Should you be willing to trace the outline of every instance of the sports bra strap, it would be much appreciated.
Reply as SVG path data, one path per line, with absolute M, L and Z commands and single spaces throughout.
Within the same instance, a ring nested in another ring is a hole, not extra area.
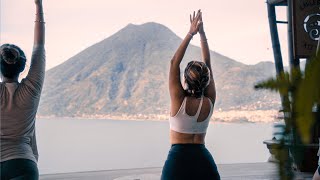
M 182 112 L 185 112 L 186 106 L 187 96 L 185 96 L 183 101 L 181 105 L 181 108 L 183 109 L 180 109 L 184 111 Z
M 199 105 L 196 115 L 195 115 L 198 120 L 198 118 L 202 107 L 203 101 L 203 96 L 201 96 L 200 104 Z

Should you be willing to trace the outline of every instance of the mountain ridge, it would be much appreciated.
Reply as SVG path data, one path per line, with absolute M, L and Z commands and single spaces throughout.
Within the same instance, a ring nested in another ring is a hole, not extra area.
M 168 75 L 169 63 L 175 51 L 183 40 L 168 28 L 163 25 L 154 22 L 150 22 L 140 25 L 129 24 L 114 34 L 80 52 L 63 63 L 47 71 L 45 83 L 39 109 L 39 114 L 43 116 L 79 116 L 97 114 L 164 114 L 168 113 L 169 105 L 169 96 L 167 83 Z M 273 63 L 259 63 L 256 65 L 247 65 L 243 64 L 216 52 L 210 51 L 213 72 L 216 83 L 217 91 L 217 95 L 216 108 L 224 110 L 233 109 L 272 109 L 279 104 L 278 96 L 265 91 L 254 91 L 253 86 L 255 82 L 263 80 L 274 75 L 274 65 L 271 67 Z M 190 44 L 181 65 L 181 70 L 185 67 L 188 61 L 201 58 L 201 51 L 199 47 Z M 258 100 L 263 103 L 257 104 Z

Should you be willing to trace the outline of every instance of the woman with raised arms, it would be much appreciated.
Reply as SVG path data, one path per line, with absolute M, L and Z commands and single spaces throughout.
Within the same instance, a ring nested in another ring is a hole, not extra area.
M 205 138 L 208 125 L 212 114 L 216 96 L 215 86 L 211 68 L 209 48 L 204 30 L 202 19 L 202 13 L 199 9 L 197 14 L 190 15 L 190 20 L 191 24 L 190 29 L 173 57 L 171 61 L 169 73 L 169 88 L 171 100 L 170 129 L 170 140 L 172 145 L 163 169 L 161 179 L 164 180 L 216 180 L 220 178 L 216 165 L 210 153 L 205 146 Z M 180 64 L 188 46 L 193 36 L 200 33 L 202 54 L 202 61 L 190 61 L 184 71 L 184 83 L 186 87 L 184 89 L 180 79 Z
M 35 180 L 39 179 L 39 174 L 37 165 L 38 157 L 35 130 L 35 120 L 40 98 L 41 91 L 43 86 L 45 71 L 45 50 L 44 46 L 45 42 L 45 25 L 43 11 L 42 0 L 35 0 L 36 12 L 34 34 L 34 42 L 30 68 L 26 78 L 19 82 L 19 74 L 24 71 L 27 59 L 23 51 L 18 46 L 11 44 L 5 44 L 1 45 L 0 50 L 1 75 L 2 79 L 0 85 L 1 107 L 0 137 L 1 145 L 1 172 L 0 170 L 1 180 L 7 180 L 11 179 L 18 180 Z

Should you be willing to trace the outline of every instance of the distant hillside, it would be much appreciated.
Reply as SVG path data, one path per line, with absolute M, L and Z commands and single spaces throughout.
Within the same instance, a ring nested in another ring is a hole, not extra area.
M 168 74 L 169 62 L 182 40 L 168 28 L 160 24 L 154 23 L 147 23 L 142 25 L 136 25 L 130 24 L 108 38 L 86 49 L 68 60 L 62 64 L 48 71 L 46 75 L 45 84 L 39 110 L 39 115 L 46 116 L 75 116 L 99 114 L 161 114 L 168 113 L 169 107 L 168 80 Z M 270 62 L 264 62 L 254 65 L 246 65 L 231 59 L 215 52 L 211 51 L 212 67 L 217 89 L 217 98 L 215 109 L 225 110 L 236 109 L 277 109 L 279 106 L 279 98 L 277 94 L 266 91 L 255 91 L 252 86 L 258 81 L 263 80 L 274 75 L 274 64 Z M 199 60 L 201 57 L 200 47 L 190 45 L 188 49 L 181 67 L 184 68 L 187 62 L 191 60 Z

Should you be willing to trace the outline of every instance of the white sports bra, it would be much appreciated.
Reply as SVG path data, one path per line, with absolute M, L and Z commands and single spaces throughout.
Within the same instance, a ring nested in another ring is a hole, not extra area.
M 202 106 L 203 102 L 203 97 L 202 95 L 201 99 L 197 112 L 194 116 L 191 116 L 186 113 L 186 96 L 184 99 L 179 110 L 175 116 L 169 118 L 170 128 L 171 130 L 182 133 L 191 134 L 199 134 L 206 133 L 207 128 L 209 124 L 209 122 L 213 112 L 213 105 L 211 101 L 212 100 L 209 100 L 210 106 L 210 111 L 208 117 L 204 120 L 200 122 L 197 122 Z

